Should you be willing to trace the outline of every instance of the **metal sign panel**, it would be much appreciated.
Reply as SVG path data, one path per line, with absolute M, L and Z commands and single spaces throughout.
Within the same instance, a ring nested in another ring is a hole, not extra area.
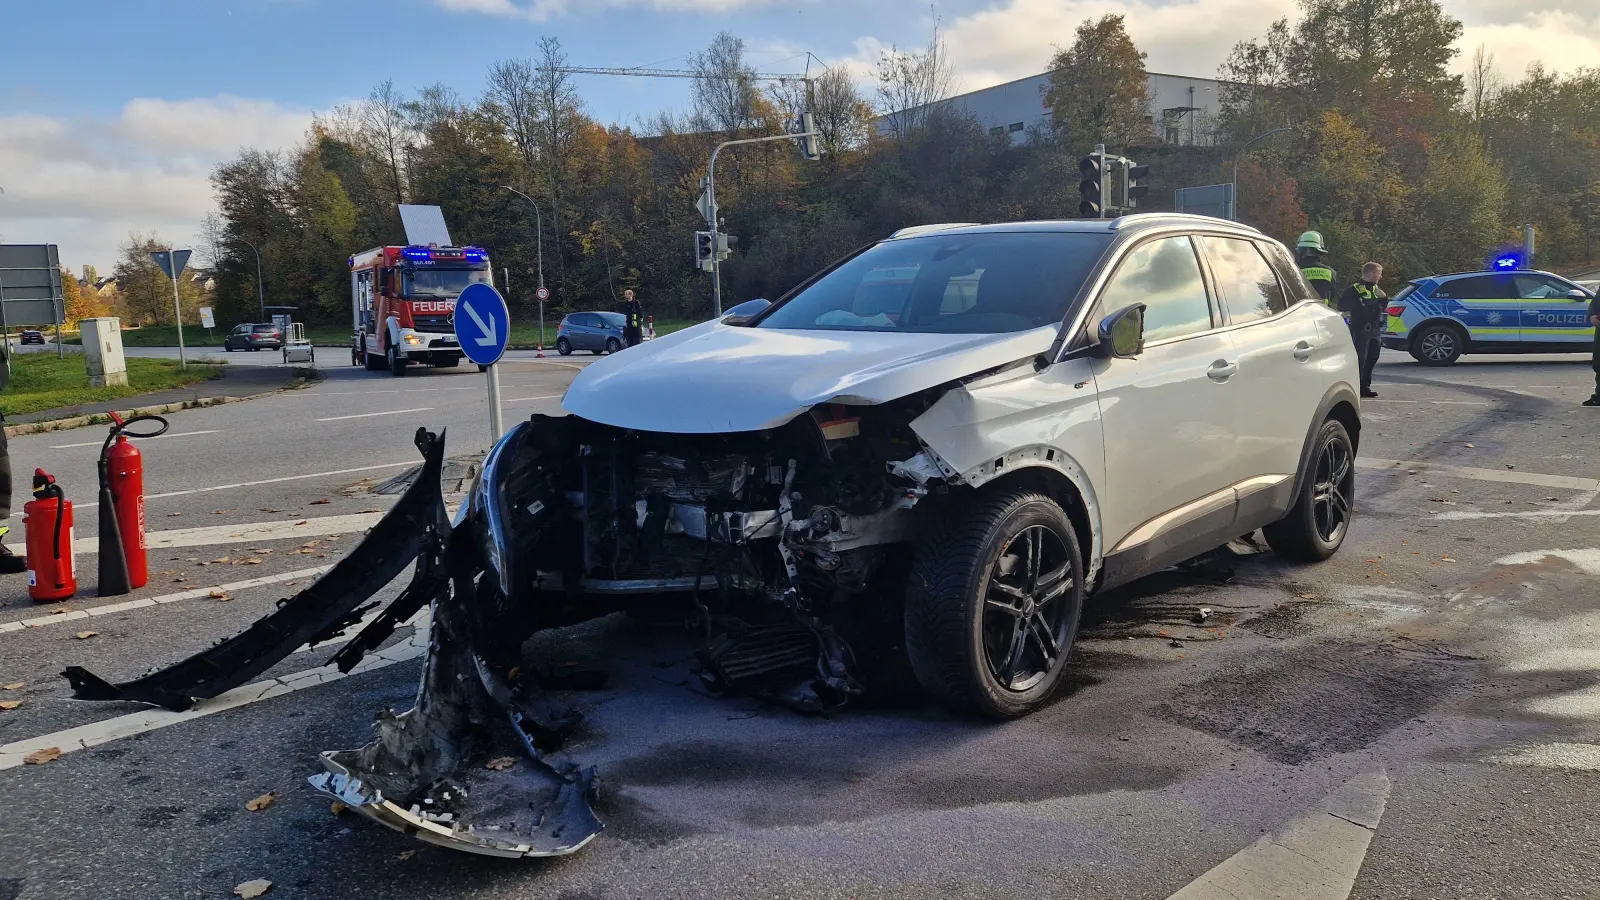
M 8 326 L 60 324 L 63 320 L 62 276 L 57 245 L 31 244 L 7 245 L 0 244 L 0 297 L 3 301 L 3 320 Z
M 454 246 L 452 242 L 440 207 L 432 205 L 414 205 L 402 204 L 398 206 L 408 244 L 420 246 L 434 245 L 446 247 Z
M 153 251 L 149 254 L 168 278 L 174 280 L 183 272 L 192 253 L 188 248 L 181 250 L 173 250 Z
M 485 283 L 474 283 L 467 286 L 455 301 L 454 329 L 464 355 L 478 365 L 494 365 L 503 354 L 509 339 L 509 314 L 504 300 L 496 289 Z
M 1230 183 L 1179 188 L 1176 191 L 1175 212 L 1187 213 L 1225 218 L 1231 218 L 1234 186 Z
M 215 328 L 214 311 L 212 307 L 200 307 L 199 311 L 202 327 L 209 329 Z

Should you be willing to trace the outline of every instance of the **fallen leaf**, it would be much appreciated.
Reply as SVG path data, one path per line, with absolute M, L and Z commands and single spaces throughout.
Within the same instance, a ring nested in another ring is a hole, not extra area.
M 212 515 L 223 515 L 227 513 L 227 510 L 214 510 Z
M 268 892 L 272 886 L 272 882 L 265 879 L 255 879 L 237 885 L 233 891 L 235 895 L 246 900 L 252 900 Z
M 72 611 L 70 607 L 62 606 L 52 610 L 50 614 L 55 615 L 66 613 Z
M 315 555 L 318 558 L 328 558 L 328 554 L 323 553 L 319 553 Z
M 0 690 L 12 691 L 20 689 L 25 686 L 25 682 L 14 682 L 0 685 Z
M 278 513 L 283 510 L 279 508 L 260 508 L 259 511 L 267 513 Z
M 177 576 L 172 580 L 176 583 L 184 583 L 188 581 L 188 579 L 182 576 Z
M 168 513 L 168 517 L 178 517 L 183 514 L 180 512 L 174 512 Z
M 255 554 L 262 555 L 272 554 L 273 550 L 268 548 L 252 548 L 251 552 Z
M 219 589 L 214 589 L 209 592 L 209 596 L 213 599 L 222 600 L 231 600 L 231 598 L 226 592 Z
M 380 513 L 384 511 L 380 508 L 374 508 L 372 509 L 361 510 L 360 512 L 365 513 Z
M 342 802 L 335 800 L 330 804 L 330 811 L 335 815 L 341 815 L 347 811 L 350 808 Z
M 485 768 L 494 771 L 503 771 L 510 768 L 516 764 L 516 758 L 507 756 L 492 759 L 485 763 Z
M 0 701 L 0 711 L 7 711 L 15 709 L 22 705 L 23 701 Z
M 397 859 L 404 861 L 404 860 L 408 860 L 414 856 L 418 852 L 415 850 L 406 850 L 408 851 L 403 851 L 397 854 Z
M 309 505 L 326 505 L 331 503 L 331 500 L 327 498 L 310 501 Z
M 301 545 L 302 548 L 314 548 L 321 542 L 317 540 L 312 540 L 307 542 L 306 542 Z
M 1472 443 L 1466 443 L 1465 446 L 1467 448 L 1475 448 L 1475 445 Z
M 87 639 L 97 636 L 99 632 L 93 631 L 81 631 L 76 633 L 75 637 L 80 640 Z
M 1505 468 L 1509 470 L 1514 470 L 1515 466 L 1511 464 L 1505 464 Z
M 250 565 L 256 565 L 261 564 L 265 561 L 258 557 L 251 557 L 239 561 L 243 564 Z
M 1314 593 L 1302 593 L 1297 596 L 1301 599 L 1307 600 L 1311 600 L 1316 599 L 1318 595 Z
M 297 526 L 306 525 L 308 524 L 308 520 L 301 519 L 294 524 Z
M 231 557 L 227 556 L 223 556 L 212 561 L 212 562 L 220 564 L 227 563 L 231 561 Z
M 259 811 L 264 809 L 271 805 L 276 799 L 276 795 L 275 791 L 270 791 L 247 802 L 246 809 L 250 811 Z
M 56 760 L 61 757 L 62 753 L 59 747 L 47 747 L 33 752 L 24 757 L 24 763 L 31 765 L 42 765 Z

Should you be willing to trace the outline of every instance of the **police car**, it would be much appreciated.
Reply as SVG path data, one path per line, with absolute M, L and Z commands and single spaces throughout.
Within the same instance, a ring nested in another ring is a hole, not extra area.
M 1595 294 L 1571 281 L 1547 272 L 1518 268 L 1502 269 L 1431 276 L 1412 281 L 1388 302 L 1386 323 L 1380 338 L 1382 347 L 1407 351 L 1424 366 L 1452 365 L 1463 353 L 1591 352 L 1596 329 L 1588 323 L 1588 304 Z

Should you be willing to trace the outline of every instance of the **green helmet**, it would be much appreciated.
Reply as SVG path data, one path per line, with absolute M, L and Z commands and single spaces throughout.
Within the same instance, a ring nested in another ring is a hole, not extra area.
M 1319 231 L 1308 231 L 1299 236 L 1296 246 L 1298 248 L 1309 248 L 1321 252 L 1326 252 L 1323 238 Z

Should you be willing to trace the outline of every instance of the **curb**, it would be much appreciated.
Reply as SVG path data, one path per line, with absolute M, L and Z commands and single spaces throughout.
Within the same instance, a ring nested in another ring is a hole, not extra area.
M 160 415 L 190 409 L 197 409 L 238 402 L 287 391 L 297 390 L 315 383 L 316 379 L 297 379 L 295 383 L 280 388 L 242 397 L 223 396 L 199 398 L 151 406 L 114 411 L 121 417 L 128 418 L 139 415 Z M 50 432 L 69 430 L 80 427 L 110 423 L 109 411 L 78 416 L 5 426 L 4 433 L 7 438 Z

